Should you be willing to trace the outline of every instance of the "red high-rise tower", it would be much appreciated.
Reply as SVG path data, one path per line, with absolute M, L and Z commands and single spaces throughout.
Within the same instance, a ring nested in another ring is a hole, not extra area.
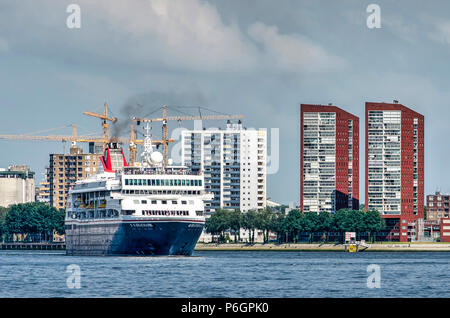
M 333 213 L 342 208 L 359 210 L 359 118 L 335 106 L 311 105 L 301 104 L 300 181 L 300 207 L 303 212 L 318 212 L 325 211 Z
M 417 219 L 424 217 L 424 116 L 394 101 L 394 103 L 378 103 L 366 102 L 366 138 L 365 190 L 366 210 L 378 210 L 386 221 L 388 230 L 384 234 L 386 239 L 392 240 L 407 241 L 417 238 Z

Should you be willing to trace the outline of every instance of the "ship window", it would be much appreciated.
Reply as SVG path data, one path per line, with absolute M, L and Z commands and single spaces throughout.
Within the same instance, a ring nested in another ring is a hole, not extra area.
M 153 200 L 152 199 L 151 204 L 157 204 L 157 200 Z
M 177 204 L 177 202 L 178 201 L 174 200 L 173 199 L 172 204 Z
M 139 185 L 137 183 L 137 179 L 132 180 L 134 181 L 134 183 L 133 181 L 134 185 Z
M 153 178 L 151 181 L 151 185 L 154 186 L 155 185 L 155 181 Z
M 182 180 L 182 186 L 185 186 L 185 180 Z
M 203 216 L 203 211 L 196 211 L 196 215 L 199 216 Z
M 169 186 L 169 180 L 165 180 L 165 186 Z
M 190 180 L 190 186 L 193 186 L 194 184 L 194 180 Z
M 135 204 L 139 204 L 139 200 L 133 200 L 134 205 Z
M 198 186 L 198 180 L 195 180 L 194 183 L 195 186 Z
M 167 204 L 167 201 L 166 200 L 162 200 L 161 203 L 163 204 Z
M 147 180 L 145 179 L 141 180 L 143 181 L 143 185 L 147 185 Z
M 125 179 L 125 185 L 128 185 L 128 179 Z
M 142 200 L 141 203 L 143 204 L 147 204 L 147 200 Z
M 187 201 L 181 201 L 181 204 L 185 204 L 183 205 L 187 204 Z
M 199 180 L 198 182 L 199 184 L 197 185 L 202 186 L 202 180 Z
M 140 178 L 139 181 L 138 180 L 140 187 L 142 184 L 142 180 Z

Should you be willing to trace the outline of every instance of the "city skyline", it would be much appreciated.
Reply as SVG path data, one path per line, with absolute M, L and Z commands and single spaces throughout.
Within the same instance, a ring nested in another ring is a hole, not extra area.
M 106 100 L 116 116 L 123 115 L 127 106 L 141 104 L 149 111 L 162 105 L 201 106 L 224 112 L 246 115 L 243 122 L 247 127 L 280 129 L 280 167 L 278 173 L 267 176 L 267 196 L 280 203 L 299 202 L 299 105 L 332 103 L 359 117 L 363 126 L 365 101 L 390 102 L 397 100 L 425 116 L 425 194 L 433 193 L 439 187 L 443 193 L 450 193 L 450 168 L 444 162 L 450 151 L 445 145 L 450 129 L 445 120 L 450 116 L 448 85 L 449 19 L 445 16 L 450 4 L 443 1 L 421 6 L 409 1 L 396 2 L 378 1 L 381 11 L 381 29 L 368 29 L 366 4 L 346 2 L 335 3 L 296 1 L 283 1 L 284 6 L 265 0 L 256 8 L 248 1 L 191 1 L 177 2 L 177 10 L 170 4 L 159 1 L 130 1 L 126 8 L 103 1 L 95 2 L 79 1 L 82 20 L 81 29 L 73 30 L 66 28 L 66 3 L 40 1 L 38 10 L 28 1 L 3 5 L 0 10 L 0 58 L 2 94 L 1 110 L 10 117 L 1 124 L 0 134 L 30 133 L 76 123 L 80 133 L 100 132 L 99 121 L 81 115 L 84 110 L 98 110 Z M 1 141 L 0 167 L 16 164 L 27 164 L 36 173 L 37 183 L 41 180 L 51 153 L 61 153 L 61 144 L 52 142 Z M 360 174 L 363 173 L 365 146 L 360 137 Z M 360 178 L 360 202 L 365 203 L 364 183 Z M 56 133 L 70 135 L 71 128 Z M 198 23 L 188 23 L 193 16 Z M 207 28 L 213 34 L 203 34 Z M 366 134 L 362 126 L 359 133 Z

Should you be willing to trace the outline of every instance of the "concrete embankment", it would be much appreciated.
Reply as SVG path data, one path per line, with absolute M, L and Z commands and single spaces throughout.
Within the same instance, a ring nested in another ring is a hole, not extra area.
M 195 250 L 198 251 L 329 251 L 344 252 L 346 247 L 342 244 L 275 244 L 271 243 L 267 244 L 255 244 L 251 245 L 245 244 L 225 244 L 203 243 L 197 243 Z M 368 245 L 370 247 L 363 252 L 445 252 L 450 252 L 450 243 L 376 243 Z

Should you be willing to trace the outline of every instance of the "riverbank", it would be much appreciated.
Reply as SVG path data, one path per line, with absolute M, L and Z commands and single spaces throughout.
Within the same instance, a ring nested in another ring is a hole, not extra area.
M 336 244 L 300 243 L 280 244 L 270 243 L 266 244 L 256 243 L 252 245 L 244 244 L 238 244 L 230 243 L 226 244 L 204 243 L 198 243 L 196 246 L 195 251 L 327 251 L 344 252 L 346 247 L 342 244 Z M 388 243 L 378 243 L 368 244 L 370 247 L 363 252 L 450 252 L 450 243 L 427 243 L 419 242 L 407 243 L 392 242 Z
M 0 250 L 65 250 L 65 246 L 66 247 L 64 242 L 58 242 L 52 243 L 48 242 L 36 243 L 10 242 L 12 243 L 0 243 Z

